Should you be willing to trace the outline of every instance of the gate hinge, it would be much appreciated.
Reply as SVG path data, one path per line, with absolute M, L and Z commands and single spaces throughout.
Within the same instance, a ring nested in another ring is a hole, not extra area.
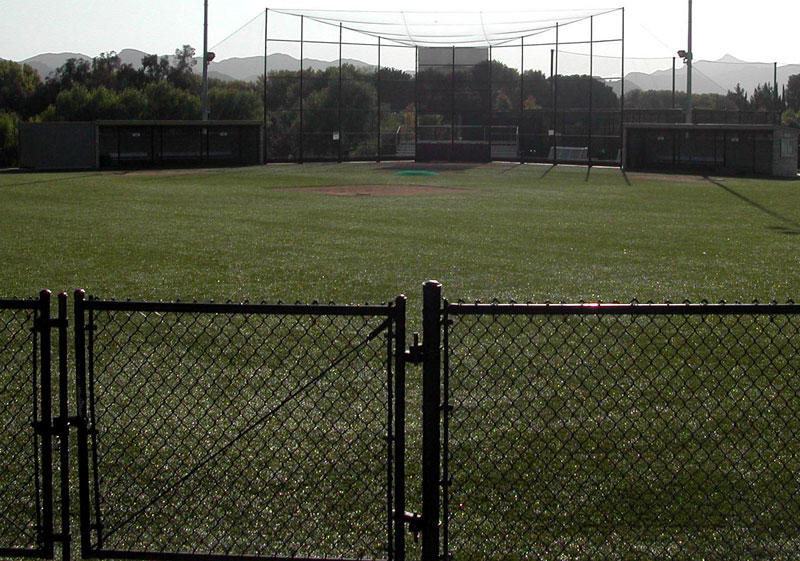
M 414 364 L 419 364 L 423 362 L 423 348 L 421 343 L 419 343 L 419 333 L 415 332 L 413 335 L 413 343 L 405 353 L 405 358 L 407 363 Z

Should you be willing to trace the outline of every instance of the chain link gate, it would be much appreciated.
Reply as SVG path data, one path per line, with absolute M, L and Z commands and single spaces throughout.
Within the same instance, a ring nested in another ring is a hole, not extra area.
M 169 559 L 403 559 L 405 376 L 404 367 L 405 297 L 381 306 L 147 303 L 86 300 L 80 291 L 75 298 L 76 365 L 79 417 L 79 467 L 82 557 Z
M 800 314 L 800 305 L 578 304 L 453 304 L 441 300 L 441 286 L 430 282 L 425 286 L 426 353 L 424 469 L 428 472 L 423 508 L 423 559 L 667 559 L 794 559 L 800 549 Z
M 62 542 L 61 556 L 64 561 L 70 560 L 69 543 L 68 449 L 66 337 L 66 294 L 58 296 L 58 317 L 51 318 L 51 292 L 43 290 L 37 300 L 0 299 L 0 395 L 4 396 L 0 404 L 0 519 L 0 557 L 21 557 L 54 558 L 55 543 Z M 59 374 L 56 386 L 52 376 L 53 347 L 51 333 L 52 329 L 57 329 L 58 368 Z M 61 532 L 54 531 L 54 510 L 58 502 L 61 514 Z M 61 482 L 58 493 L 54 498 L 54 467 Z M 54 464 L 54 437 L 60 451 L 60 464 Z M 54 415 L 53 390 L 58 394 L 58 416 Z

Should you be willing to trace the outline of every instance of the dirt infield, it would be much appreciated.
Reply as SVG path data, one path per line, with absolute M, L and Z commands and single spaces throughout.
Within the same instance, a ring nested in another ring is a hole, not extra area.
M 467 190 L 462 189 L 424 185 L 389 184 L 389 185 L 370 184 L 368 185 L 349 185 L 287 188 L 282 190 L 300 191 L 337 196 L 359 197 L 366 196 L 408 196 L 463 193 Z
M 662 181 L 676 183 L 706 183 L 710 180 L 719 181 L 723 181 L 723 178 L 710 178 L 705 176 L 672 174 L 650 173 L 635 173 L 627 175 L 630 180 L 647 180 Z
M 125 176 L 170 176 L 193 175 L 201 175 L 215 172 L 219 172 L 219 169 L 203 168 L 192 168 L 188 169 L 160 169 L 138 170 L 124 171 L 118 172 L 118 175 Z

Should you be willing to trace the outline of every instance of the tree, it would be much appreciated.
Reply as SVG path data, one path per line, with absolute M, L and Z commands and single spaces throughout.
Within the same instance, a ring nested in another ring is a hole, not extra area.
M 145 77 L 147 82 L 156 82 L 167 78 L 170 68 L 170 63 L 168 57 L 163 56 L 159 59 L 158 55 L 153 54 L 142 57 L 142 65 L 141 72 Z
M 763 85 L 758 85 L 754 91 L 751 98 L 751 109 L 758 111 L 775 111 L 779 110 L 779 102 L 777 99 L 776 93 L 772 85 L 768 83 L 764 83 Z
M 748 95 L 741 86 L 738 82 L 734 91 L 728 91 L 726 95 L 727 100 L 731 102 L 740 112 L 749 109 L 750 103 L 748 99 Z
M 166 119 L 189 120 L 199 119 L 201 115 L 201 104 L 198 96 L 174 86 L 165 81 L 147 85 L 144 89 L 144 93 L 147 99 L 147 119 Z
M 68 89 L 73 87 L 74 85 L 81 84 L 85 85 L 89 83 L 92 70 L 90 62 L 84 59 L 69 58 L 62 66 L 57 69 L 53 78 L 49 79 L 57 83 L 61 89 Z
M 800 111 L 800 74 L 796 74 L 789 77 L 785 92 L 785 100 L 789 109 L 796 111 Z
M 242 89 L 217 86 L 209 89 L 209 97 L 210 115 L 212 119 L 221 120 L 249 120 L 260 119 L 263 113 L 261 96 L 252 88 Z
M 172 85 L 178 88 L 199 93 L 200 89 L 199 79 L 194 74 L 192 70 L 196 63 L 195 57 L 195 49 L 189 45 L 184 45 L 175 51 L 175 64 L 169 68 L 168 75 L 168 79 Z
M 38 73 L 32 67 L 11 61 L 0 59 L 0 111 L 13 112 L 27 116 L 29 109 L 29 104 L 41 83 Z
M 17 161 L 18 154 L 17 135 L 17 129 L 18 123 L 17 116 L 13 113 L 9 113 L 0 111 L 0 167 L 14 165 Z

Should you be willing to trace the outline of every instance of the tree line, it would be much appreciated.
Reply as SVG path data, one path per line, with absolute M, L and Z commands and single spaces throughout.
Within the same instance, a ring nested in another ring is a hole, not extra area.
M 65 121 L 111 119 L 145 120 L 200 119 L 202 79 L 195 71 L 195 48 L 184 44 L 172 57 L 146 55 L 138 68 L 122 62 L 116 52 L 104 53 L 90 61 L 71 58 L 44 80 L 30 66 L 0 59 L 0 166 L 16 163 L 17 123 L 21 121 Z M 374 132 L 379 109 L 382 131 L 413 126 L 417 109 L 421 124 L 448 124 L 449 91 L 434 71 L 423 71 L 418 75 L 391 68 L 381 68 L 379 73 L 345 64 L 340 77 L 338 67 L 303 72 L 302 86 L 298 71 L 271 72 L 266 84 L 267 114 L 272 152 L 290 151 L 301 126 L 313 153 L 316 138 L 323 152 L 330 131 L 341 129 L 349 134 L 350 149 L 358 152 L 357 145 Z M 492 110 L 492 124 L 516 124 L 520 106 L 529 112 L 553 108 L 586 108 L 591 90 L 593 108 L 598 110 L 619 108 L 619 97 L 607 83 L 584 76 L 559 76 L 557 85 L 540 71 L 526 71 L 523 75 L 497 61 L 487 61 L 456 77 L 459 125 L 480 124 L 490 106 Z M 725 95 L 701 94 L 692 96 L 694 107 L 722 110 L 783 112 L 783 123 L 800 127 L 800 75 L 791 76 L 783 98 L 776 95 L 772 85 L 764 83 L 749 95 L 739 86 Z M 263 120 L 264 75 L 255 82 L 209 80 L 210 119 Z M 672 91 L 626 91 L 626 109 L 667 109 L 673 106 Z M 676 107 L 685 106 L 685 93 L 676 93 Z M 491 92 L 484 87 L 490 74 L 492 82 Z M 301 86 L 303 98 L 302 118 L 299 105 Z M 417 95 L 426 102 L 420 105 L 415 102 Z

